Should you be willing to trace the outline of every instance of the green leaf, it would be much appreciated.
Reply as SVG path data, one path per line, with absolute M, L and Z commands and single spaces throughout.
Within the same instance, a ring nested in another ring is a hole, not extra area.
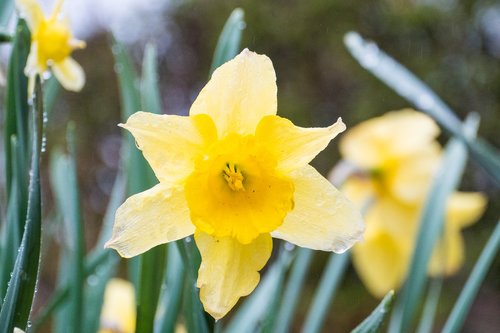
M 430 88 L 407 69 L 382 51 L 375 43 L 366 41 L 358 34 L 354 32 L 348 32 L 344 38 L 344 42 L 350 52 L 357 61 L 366 69 L 401 96 L 411 103 L 418 109 L 425 112 L 435 119 L 441 126 L 454 136 L 465 142 L 470 150 L 472 156 L 499 185 L 500 183 L 500 151 L 481 139 L 469 138 L 464 134 L 463 124 L 453 112 Z
M 0 27 L 6 27 L 14 11 L 14 1 L 12 0 L 2 0 L 0 3 Z
M 445 333 L 451 333 L 460 332 L 465 321 L 471 305 L 488 271 L 500 248 L 500 222 L 499 220 L 493 232 L 484 248 L 471 273 L 454 306 L 450 315 L 447 320 L 442 332 Z
M 310 307 L 303 327 L 301 332 L 309 332 L 314 333 L 320 331 L 324 323 L 325 318 L 328 312 L 330 305 L 341 282 L 348 264 L 350 256 L 349 252 L 342 254 L 331 253 L 329 257 L 327 265 L 321 278 L 319 287 L 317 289 Z
M 285 274 L 291 263 L 292 255 L 290 251 L 282 247 L 277 260 L 272 265 L 262 279 L 257 287 L 244 302 L 226 327 L 225 333 L 247 333 L 254 332 L 268 328 L 273 328 L 267 324 L 268 316 L 280 298 L 282 288 Z
M 61 86 L 59 82 L 56 78 L 55 76 L 51 76 L 49 79 L 44 82 L 44 92 L 45 110 L 47 118 L 50 117 L 54 108 L 55 102 L 58 95 L 61 90 Z
M 170 332 L 174 332 L 182 298 L 182 294 L 185 277 L 185 271 L 183 262 L 176 243 L 168 243 L 168 255 L 166 272 L 162 290 L 162 293 L 156 314 L 154 333 Z
M 288 332 L 291 324 L 293 315 L 301 292 L 303 288 L 304 281 L 313 257 L 313 251 L 306 248 L 299 248 L 297 256 L 293 262 L 291 272 L 283 296 L 275 324 L 274 332 L 281 333 Z
M 30 47 L 30 42 L 31 38 L 29 30 L 24 20 L 19 20 L 17 24 L 7 76 L 7 81 L 5 103 L 6 101 L 4 124 L 5 161 L 6 193 L 10 195 L 12 192 L 13 170 L 15 162 L 16 174 L 16 185 L 18 188 L 18 210 L 17 215 L 20 219 L 16 222 L 20 234 L 24 227 L 28 197 L 27 191 L 29 179 L 29 158 L 30 150 L 28 140 L 28 119 L 29 107 L 27 101 L 27 79 L 24 74 L 24 70 Z M 16 141 L 16 145 L 12 145 L 11 141 L 14 137 Z M 13 147 L 17 148 L 15 152 L 11 151 Z M 14 163 L 14 153 L 16 158 Z M 8 197 L 8 201 L 12 198 Z
M 440 277 L 436 279 L 432 280 L 429 288 L 427 298 L 424 307 L 420 323 L 416 333 L 428 333 L 432 332 L 432 328 L 438 304 L 442 286 L 443 281 Z
M 232 12 L 225 24 L 223 29 L 219 37 L 217 45 L 214 54 L 210 71 L 210 75 L 220 66 L 226 62 L 234 58 L 238 53 L 240 46 L 242 33 L 245 27 L 244 12 L 241 8 L 235 8 Z
M 7 291 L 0 313 L 0 333 L 11 333 L 14 327 L 26 328 L 31 309 L 34 296 L 37 279 L 40 256 L 41 224 L 41 202 L 40 179 L 40 158 L 42 138 L 42 130 L 43 96 L 39 79 L 37 77 L 35 87 L 35 98 L 33 110 L 32 125 L 33 130 L 32 134 L 31 165 L 29 188 L 28 205 L 26 220 L 23 236 Z
M 419 230 L 407 279 L 402 289 L 401 295 L 397 301 L 391 320 L 390 332 L 404 332 L 409 331 L 420 301 L 426 280 L 428 263 L 431 257 L 435 244 L 441 233 L 447 201 L 450 195 L 458 186 L 466 163 L 467 151 L 462 141 L 452 138 L 446 148 L 439 168 L 435 176 L 428 196 L 422 212 Z M 467 118 L 465 126 L 465 136 L 474 137 L 478 126 L 478 119 L 474 114 Z
M 143 75 L 141 83 L 142 109 L 144 111 L 158 114 L 162 114 L 162 109 L 161 100 L 158 83 L 157 66 L 157 54 L 156 47 L 151 44 L 147 44 L 145 50 L 142 68 L 142 73 Z
M 358 326 L 351 333 L 374 333 L 379 332 L 388 312 L 390 311 L 394 295 L 394 291 L 391 290 L 383 299 L 381 302 L 371 314 Z
M 68 156 L 58 152 L 54 152 L 51 161 L 51 181 L 55 196 L 58 209 L 64 221 L 64 240 L 63 252 L 65 257 L 67 258 L 66 263 L 61 265 L 60 269 L 70 273 L 67 277 L 70 290 L 70 299 L 66 307 L 68 312 L 65 320 L 70 323 L 83 323 L 83 294 L 84 272 L 84 234 L 83 223 L 80 204 L 79 189 L 77 179 L 74 124 L 70 123 L 67 130 Z M 81 331 L 83 325 L 74 325 L 73 330 L 76 333 Z

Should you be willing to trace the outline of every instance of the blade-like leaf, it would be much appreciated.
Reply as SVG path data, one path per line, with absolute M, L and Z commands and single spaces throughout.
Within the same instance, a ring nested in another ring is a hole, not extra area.
M 293 315 L 301 292 L 303 288 L 304 281 L 313 257 L 313 251 L 306 248 L 299 248 L 297 256 L 292 265 L 291 273 L 286 286 L 277 317 L 274 328 L 274 332 L 284 333 L 289 331 L 289 328 L 292 322 Z
M 496 226 L 474 267 L 458 299 L 455 304 L 451 313 L 447 320 L 442 332 L 445 333 L 451 333 L 460 332 L 465 321 L 471 305 L 494 259 L 500 248 L 500 221 L 498 221 Z
M 0 3 L 0 27 L 6 27 L 14 11 L 14 1 L 12 0 L 2 0 Z
M 218 41 L 214 54 L 210 72 L 210 76 L 214 70 L 237 55 L 240 47 L 242 33 L 245 27 L 244 12 L 241 8 L 235 8 L 232 12 L 225 24 Z
M 499 185 L 500 183 L 500 151 L 481 139 L 469 138 L 464 134 L 464 129 L 462 123 L 449 107 L 423 82 L 419 79 L 407 69 L 382 51 L 375 43 L 366 41 L 358 34 L 354 32 L 348 32 L 344 38 L 344 42 L 350 52 L 357 61 L 366 69 L 401 96 L 411 103 L 418 109 L 427 113 L 432 117 L 445 129 L 454 136 L 465 142 L 470 150 L 472 156 Z
M 394 294 L 394 291 L 391 290 L 383 299 L 379 305 L 376 308 L 363 322 L 352 331 L 352 333 L 375 333 L 379 332 L 388 312 L 390 312 L 391 307 Z
M 63 154 L 59 152 L 54 152 L 51 161 L 51 181 L 55 196 L 58 209 L 64 221 L 64 241 L 63 251 L 66 258 L 66 264 L 60 266 L 60 269 L 69 272 L 66 280 L 71 291 L 69 300 L 66 306 L 66 311 L 64 321 L 74 326 L 72 331 L 76 333 L 81 331 L 83 319 L 83 294 L 84 272 L 84 231 L 80 205 L 79 190 L 77 179 L 74 125 L 70 124 L 67 131 L 68 155 Z
M 314 333 L 320 331 L 324 323 L 325 317 L 328 312 L 330 305 L 341 282 L 348 264 L 350 256 L 349 252 L 342 254 L 330 254 L 327 265 L 321 279 L 308 312 L 302 332 L 309 332 Z
M 156 47 L 151 44 L 147 44 L 145 50 L 142 68 L 141 94 L 142 100 L 142 110 L 145 111 L 161 115 L 162 111 L 161 99 L 159 90 L 157 70 L 157 54 Z
M 260 331 L 266 328 L 266 321 L 268 314 L 281 293 L 283 283 L 285 274 L 291 262 L 291 252 L 282 248 L 278 258 L 265 274 L 256 289 L 245 301 L 228 324 L 224 332 L 229 333 L 248 333 Z
M 441 232 L 448 198 L 458 185 L 462 176 L 467 157 L 467 151 L 463 141 L 453 138 L 447 145 L 441 164 L 435 176 L 421 216 L 421 220 L 415 248 L 413 254 L 407 280 L 397 301 L 391 320 L 390 332 L 404 332 L 409 331 L 422 295 L 426 280 L 428 263 L 431 257 L 434 246 Z M 478 120 L 477 116 L 471 115 L 467 120 L 465 126 L 465 136 L 474 137 L 477 130 Z
M 40 160 L 42 133 L 43 95 L 39 78 L 37 77 L 35 87 L 35 98 L 33 110 L 32 124 L 32 141 L 31 166 L 29 187 L 28 206 L 24 231 L 23 236 L 5 298 L 0 313 L 0 333 L 11 333 L 14 327 L 26 328 L 32 305 L 37 281 L 40 253 L 41 227 L 41 202 L 40 179 Z
M 176 323 L 181 303 L 183 286 L 185 278 L 185 271 L 183 262 L 176 244 L 170 243 L 168 246 L 168 251 L 167 266 L 162 293 L 156 314 L 154 333 L 175 332 Z
M 432 328 L 438 305 L 443 281 L 440 277 L 431 281 L 423 311 L 422 316 L 416 333 L 428 333 L 432 332 Z

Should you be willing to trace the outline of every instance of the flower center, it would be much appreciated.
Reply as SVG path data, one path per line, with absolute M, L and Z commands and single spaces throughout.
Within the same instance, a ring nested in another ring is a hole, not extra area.
M 227 183 L 230 189 L 234 191 L 245 191 L 245 189 L 243 185 L 244 177 L 241 171 L 238 167 L 238 166 L 230 162 L 228 162 L 222 172 L 223 176 Z
M 50 19 L 41 23 L 39 28 L 36 32 L 33 39 L 38 42 L 38 51 L 39 61 L 44 64 L 45 64 L 50 60 L 57 62 L 62 60 L 69 56 L 73 48 L 71 44 L 71 34 L 69 28 L 63 23 L 54 19 Z

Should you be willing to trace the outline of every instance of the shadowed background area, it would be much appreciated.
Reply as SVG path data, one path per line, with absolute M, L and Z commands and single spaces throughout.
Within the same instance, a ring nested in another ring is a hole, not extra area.
M 109 30 L 113 30 L 116 37 L 127 45 L 136 63 L 140 64 L 145 44 L 150 41 L 158 46 L 159 77 L 164 113 L 185 115 L 202 86 L 206 83 L 213 53 L 219 34 L 227 17 L 236 6 L 244 9 L 246 25 L 241 46 L 267 55 L 273 60 L 278 80 L 278 113 L 301 126 L 322 126 L 333 123 L 340 115 L 349 128 L 361 121 L 388 111 L 406 108 L 409 104 L 359 66 L 343 46 L 343 35 L 353 29 L 373 40 L 384 50 L 420 77 L 463 119 L 468 112 L 475 111 L 482 117 L 479 134 L 499 148 L 500 106 L 500 5 L 494 1 L 419 0 L 347 1 L 318 0 L 313 2 L 297 1 L 141 1 L 130 0 L 120 4 L 99 5 L 98 1 L 68 1 L 66 5 L 71 19 L 75 22 L 75 36 L 87 39 L 87 48 L 73 55 L 86 71 L 87 81 L 83 91 L 77 94 L 61 91 L 50 117 L 47 130 L 47 151 L 63 145 L 65 129 L 68 119 L 77 124 L 77 145 L 87 245 L 94 244 L 118 167 L 120 143 L 120 104 L 112 52 Z M 500 213 L 500 193 L 477 165 L 470 163 L 460 189 L 486 192 L 489 197 L 488 209 L 481 221 L 464 232 L 467 249 L 465 266 L 456 276 L 447 280 L 441 299 L 437 321 L 439 325 L 445 318 Z M 355 326 L 379 303 L 367 293 L 354 272 L 350 269 L 336 298 L 324 331 L 344 332 Z M 500 325 L 500 262 L 497 257 L 470 313 L 464 332 L 491 332 Z M 335 141 L 312 162 L 324 175 L 339 160 L 338 150 Z M 50 268 L 51 243 L 45 241 L 43 259 L 47 263 L 40 281 L 40 295 L 52 288 L 55 273 Z M 311 295 L 323 268 L 325 256 L 321 253 L 316 258 L 309 274 L 306 295 Z M 306 296 L 299 305 L 296 323 L 301 322 L 309 302 Z M 47 226 L 48 233 L 57 234 L 57 227 Z M 50 212 L 51 203 L 45 203 L 45 211 Z M 444 143 L 449 137 L 441 134 L 440 140 Z

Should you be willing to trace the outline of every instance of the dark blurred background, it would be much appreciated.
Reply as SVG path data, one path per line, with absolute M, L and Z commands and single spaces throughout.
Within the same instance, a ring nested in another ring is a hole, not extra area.
M 300 126 L 321 126 L 333 123 L 341 115 L 348 128 L 368 118 L 411 106 L 359 66 L 343 46 L 343 35 L 353 29 L 370 39 L 424 80 L 462 119 L 471 111 L 479 112 L 482 119 L 479 134 L 500 148 L 500 4 L 496 1 L 421 0 L 339 1 L 326 0 L 310 1 L 249 1 L 172 1 L 155 14 L 161 18 L 152 20 L 146 15 L 115 32 L 123 38 L 139 70 L 146 41 L 156 43 L 159 51 L 159 75 L 164 112 L 171 114 L 187 114 L 190 105 L 208 79 L 208 73 L 217 39 L 226 19 L 236 6 L 244 9 L 246 25 L 241 46 L 269 56 L 274 64 L 278 80 L 278 113 Z M 87 48 L 73 55 L 85 69 L 87 77 L 86 87 L 78 94 L 61 91 L 48 121 L 46 166 L 51 149 L 64 145 L 65 127 L 69 120 L 76 122 L 78 139 L 78 162 L 88 248 L 94 245 L 118 166 L 121 130 L 116 126 L 120 121 L 119 95 L 110 43 L 110 32 L 96 30 L 87 40 Z M 442 325 L 500 214 L 500 191 L 477 165 L 470 163 L 460 189 L 487 192 L 490 206 L 481 221 L 465 231 L 467 262 L 459 274 L 447 280 L 441 297 L 437 323 Z M 333 306 L 324 332 L 345 332 L 356 326 L 379 302 L 368 294 L 351 268 L 347 274 Z M 494 332 L 500 325 L 500 261 L 497 257 L 471 311 L 463 332 Z M 326 254 L 318 253 L 312 266 L 296 320 L 295 331 L 299 328 L 326 259 Z M 336 140 L 313 163 L 324 175 L 339 160 Z M 50 291 L 56 266 L 47 268 L 41 283 Z M 45 261 L 55 245 L 48 240 L 45 245 Z M 46 226 L 48 237 L 57 236 L 57 227 Z M 132 41 L 126 38 L 141 27 L 142 35 Z M 45 203 L 46 212 L 50 213 L 51 203 Z M 443 134 L 440 138 L 444 144 L 449 137 Z M 153 22 L 156 29 L 146 29 Z

